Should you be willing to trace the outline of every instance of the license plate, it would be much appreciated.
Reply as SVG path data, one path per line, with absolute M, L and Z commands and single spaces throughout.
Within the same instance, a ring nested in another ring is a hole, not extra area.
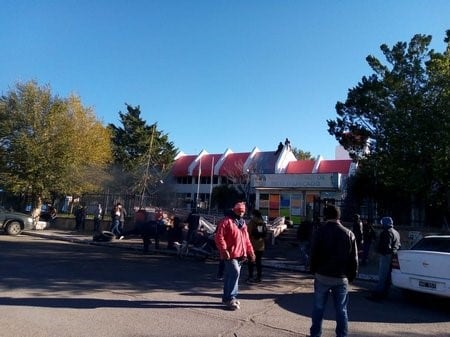
M 433 282 L 419 281 L 419 285 L 420 287 L 432 289 L 436 289 L 436 283 Z

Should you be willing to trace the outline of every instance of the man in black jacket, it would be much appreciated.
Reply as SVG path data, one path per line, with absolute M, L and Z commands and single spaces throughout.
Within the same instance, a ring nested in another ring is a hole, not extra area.
M 315 275 L 314 290 L 314 306 L 312 314 L 312 324 L 310 330 L 310 337 L 321 337 L 322 329 L 322 324 L 324 312 L 329 293 L 331 292 L 334 302 L 336 313 L 336 337 L 343 337 L 348 335 L 348 317 L 347 313 L 348 293 L 348 284 L 355 279 L 358 269 L 358 259 L 356 242 L 354 234 L 340 223 L 340 210 L 332 204 L 325 208 L 324 212 L 327 222 L 318 229 L 313 237 L 311 250 L 310 271 Z

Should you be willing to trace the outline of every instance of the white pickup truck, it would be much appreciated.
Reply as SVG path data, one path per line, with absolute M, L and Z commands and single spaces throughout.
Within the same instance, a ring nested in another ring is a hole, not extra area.
M 393 285 L 399 288 L 441 296 L 446 297 L 450 297 L 450 235 L 431 235 L 423 238 L 409 249 L 405 250 L 399 250 L 393 259 L 392 266 L 392 281 Z

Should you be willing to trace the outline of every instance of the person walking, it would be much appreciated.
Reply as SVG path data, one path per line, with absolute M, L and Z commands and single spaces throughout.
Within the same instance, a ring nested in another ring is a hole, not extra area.
M 114 234 L 116 238 L 120 238 L 121 237 L 120 226 L 120 213 L 119 204 L 116 204 L 111 210 L 111 219 L 112 219 L 110 231 Z
M 400 235 L 393 227 L 393 219 L 390 217 L 383 217 L 380 222 L 383 227 L 383 229 L 379 236 L 379 239 L 377 245 L 377 251 L 380 256 L 379 259 L 378 282 L 368 299 L 376 301 L 379 301 L 387 297 L 391 282 L 391 264 L 393 256 L 401 246 Z
M 228 309 L 233 310 L 240 309 L 240 303 L 237 299 L 239 278 L 242 264 L 248 259 L 253 263 L 255 260 L 255 255 L 247 230 L 245 220 L 243 219 L 246 209 L 245 202 L 237 202 L 230 213 L 225 216 L 218 224 L 216 229 L 215 242 L 220 255 L 220 258 L 224 260 L 225 269 L 223 290 L 222 301 Z
M 262 258 L 264 253 L 265 247 L 265 239 L 267 235 L 267 227 L 265 221 L 263 220 L 261 212 L 258 210 L 254 210 L 252 213 L 252 218 L 247 226 L 247 230 L 249 234 L 250 239 L 255 255 L 255 263 L 248 262 L 248 274 L 247 283 L 257 283 L 261 282 L 262 272 Z M 254 270 L 256 266 L 256 276 L 254 279 Z
M 358 259 L 356 241 L 353 232 L 344 227 L 340 221 L 340 211 L 335 205 L 330 205 L 325 208 L 324 213 L 327 222 L 323 225 L 319 227 L 313 236 L 311 249 L 310 264 L 310 270 L 314 275 L 314 302 L 312 314 L 312 324 L 310 328 L 310 337 L 320 337 L 322 333 L 322 325 L 325 307 L 327 302 L 328 296 L 331 293 L 334 303 L 336 315 L 336 327 L 335 331 L 337 337 L 346 337 L 348 334 L 348 319 L 347 306 L 349 298 L 348 291 L 349 283 L 353 281 L 357 274 L 358 268 Z

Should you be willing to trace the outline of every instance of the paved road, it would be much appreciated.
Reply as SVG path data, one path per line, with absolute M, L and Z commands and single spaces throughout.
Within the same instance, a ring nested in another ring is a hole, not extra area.
M 309 275 L 299 272 L 274 269 L 266 269 L 264 282 L 256 286 L 241 285 L 242 310 L 231 312 L 224 309 L 220 302 L 221 284 L 213 280 L 217 265 L 214 261 L 201 262 L 189 259 L 180 261 L 174 256 L 158 254 L 143 255 L 138 251 L 73 243 L 23 235 L 18 237 L 0 235 L 1 254 L 0 259 L 1 287 L 0 306 L 0 337 L 81 336 L 155 336 L 206 337 L 213 336 L 234 337 L 266 336 L 271 337 L 306 336 L 309 328 L 312 302 L 312 280 Z M 358 281 L 352 286 L 349 312 L 351 336 L 448 336 L 450 316 L 448 302 L 428 301 L 421 299 L 405 300 L 399 292 L 394 291 L 389 300 L 381 304 L 369 302 L 364 297 L 366 288 L 372 285 L 364 281 Z M 333 336 L 334 324 L 333 315 L 330 311 L 324 324 L 325 330 L 324 336 Z
M 88 244 L 92 244 L 96 245 L 140 251 L 142 250 L 142 240 L 137 236 L 130 236 L 123 240 L 114 240 L 111 242 L 92 242 L 92 234 L 76 232 L 68 230 L 56 229 L 48 229 L 41 231 L 32 230 L 23 232 L 23 234 L 58 240 Z M 272 245 L 267 243 L 263 259 L 263 265 L 266 267 L 290 271 L 304 272 L 305 268 L 300 262 L 300 255 L 298 246 L 290 244 L 278 244 Z M 376 256 L 371 256 L 368 264 L 364 266 L 360 266 L 359 271 L 358 278 L 362 280 L 377 281 L 378 262 Z M 167 242 L 165 236 L 161 240 L 159 254 L 165 254 L 174 255 L 176 252 L 165 249 Z M 150 250 L 154 250 L 154 246 L 150 246 Z

